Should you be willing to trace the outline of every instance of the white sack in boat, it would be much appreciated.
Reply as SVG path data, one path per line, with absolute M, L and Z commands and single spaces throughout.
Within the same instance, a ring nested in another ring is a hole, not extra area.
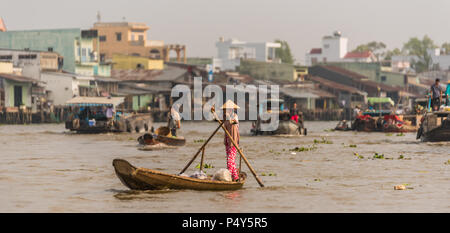
M 213 180 L 224 181 L 230 182 L 232 181 L 231 174 L 228 169 L 223 169 L 223 168 L 219 170 L 214 174 L 213 179 Z
M 207 175 L 202 171 L 197 171 L 189 177 L 193 178 L 202 179 L 207 179 Z

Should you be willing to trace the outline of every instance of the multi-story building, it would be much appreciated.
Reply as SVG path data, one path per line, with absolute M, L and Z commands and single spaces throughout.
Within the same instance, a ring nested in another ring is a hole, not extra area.
M 110 76 L 111 68 L 111 64 L 100 62 L 98 58 L 98 53 L 95 49 L 95 44 L 97 36 L 97 31 L 93 30 L 82 30 L 78 28 L 73 29 L 52 29 L 36 30 L 10 31 L 0 32 L 0 48 L 24 50 L 31 50 L 55 52 L 59 53 L 64 58 L 63 67 L 64 70 L 70 72 L 84 75 L 101 76 Z
M 348 38 L 342 36 L 340 32 L 336 31 L 332 36 L 324 36 L 322 39 L 322 44 L 321 48 L 314 48 L 309 51 L 305 56 L 305 62 L 307 66 L 315 65 L 319 63 L 336 62 L 340 61 L 344 58 L 347 53 L 348 42 Z
M 263 62 L 281 62 L 275 58 L 275 49 L 281 47 L 281 43 L 265 42 L 246 42 L 240 41 L 236 39 L 230 39 L 225 41 L 222 36 L 216 44 L 217 50 L 217 56 L 213 60 L 213 65 L 214 69 L 227 70 L 235 70 L 236 67 L 240 65 L 240 60 L 242 59 L 258 61 Z
M 20 72 L 25 76 L 32 78 L 36 80 L 40 80 L 40 72 L 45 71 L 54 71 L 61 70 L 63 65 L 63 57 L 58 54 L 59 53 L 53 52 L 42 51 L 28 50 L 6 49 L 0 49 L 0 62 L 11 62 L 15 70 L 20 69 Z
M 159 60 L 169 61 L 169 55 L 170 51 L 175 51 L 177 56 L 177 61 L 181 63 L 181 53 L 183 53 L 183 62 L 186 63 L 186 47 L 183 45 L 165 45 L 163 41 L 153 40 L 148 40 L 147 33 L 149 27 L 144 23 L 118 22 L 96 22 L 92 29 L 98 31 L 98 43 L 94 43 L 99 47 L 101 61 L 111 61 L 114 54 L 130 55 L 134 56 L 143 57 Z

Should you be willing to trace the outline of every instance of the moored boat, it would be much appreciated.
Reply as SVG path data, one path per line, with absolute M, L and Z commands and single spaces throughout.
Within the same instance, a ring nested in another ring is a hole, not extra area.
M 242 188 L 245 182 L 245 176 L 241 176 L 240 182 L 229 182 L 204 179 L 200 179 L 170 174 L 154 170 L 143 168 L 139 168 L 135 167 L 125 160 L 121 159 L 113 159 L 113 164 L 116 174 L 124 185 L 133 190 L 151 190 L 174 189 L 210 190 L 234 190 Z
M 450 111 L 442 111 L 438 112 L 430 112 L 426 113 L 423 119 L 419 129 L 417 133 L 417 139 L 420 139 L 425 142 L 427 141 L 431 142 L 446 141 L 450 141 Z
M 70 119 L 65 122 L 65 128 L 78 133 L 97 133 L 120 132 L 140 132 L 149 131 L 153 123 L 152 117 L 147 114 L 141 114 L 116 112 L 116 108 L 123 103 L 124 99 L 123 97 L 75 97 L 67 102 L 67 105 L 71 107 L 72 110 Z M 106 113 L 108 108 L 112 109 L 113 114 L 111 118 L 107 118 Z

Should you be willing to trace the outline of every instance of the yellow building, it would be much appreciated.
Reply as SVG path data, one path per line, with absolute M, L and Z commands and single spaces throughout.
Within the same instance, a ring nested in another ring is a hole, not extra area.
M 13 63 L 11 62 L 0 62 L 0 73 L 4 73 L 11 74 L 13 73 Z
M 113 69 L 137 69 L 142 68 L 140 69 L 156 70 L 160 70 L 164 69 L 164 61 L 160 59 L 158 60 L 148 58 L 144 57 L 133 56 L 118 54 L 113 54 L 112 60 L 113 64 Z
M 98 32 L 98 42 L 93 44 L 99 47 L 100 59 L 102 61 L 111 61 L 114 54 L 133 55 L 131 56 L 144 57 L 154 59 L 162 59 L 165 61 L 169 61 L 169 55 L 170 51 L 176 51 L 177 61 L 181 63 L 181 53 L 183 53 L 183 62 L 186 63 L 186 47 L 183 45 L 164 45 L 164 41 L 148 40 L 147 37 L 147 32 L 149 28 L 145 23 L 117 22 L 97 22 L 92 29 L 97 30 Z

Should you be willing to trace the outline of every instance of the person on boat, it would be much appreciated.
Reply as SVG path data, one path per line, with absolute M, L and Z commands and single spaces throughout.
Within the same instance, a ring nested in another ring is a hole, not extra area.
M 108 106 L 106 110 L 106 114 L 105 114 L 107 119 L 108 125 L 112 125 L 113 124 L 113 120 L 112 120 L 114 113 L 113 107 L 112 106 Z
M 171 132 L 172 136 L 176 137 L 176 131 L 181 128 L 181 118 L 177 110 L 174 108 L 178 106 L 179 105 L 174 105 L 176 106 L 172 106 L 170 113 L 168 117 L 168 126 Z
M 354 118 L 356 118 L 361 115 L 361 107 L 358 105 L 356 105 L 353 112 Z
M 450 106 L 450 80 L 448 80 L 446 89 L 445 93 L 446 99 L 446 106 Z
M 433 111 L 438 111 L 441 104 L 442 96 L 442 90 L 440 86 L 440 79 L 436 79 L 434 84 L 431 87 L 431 104 Z
M 229 100 L 222 106 L 224 117 L 224 126 L 230 134 L 237 145 L 239 145 L 240 134 L 239 133 L 239 124 L 238 115 L 234 111 L 235 109 L 239 109 L 240 107 L 236 105 L 233 101 Z M 237 154 L 237 150 L 227 135 L 225 134 L 224 142 L 227 156 L 227 168 L 230 172 L 233 180 L 239 180 L 239 175 L 236 166 L 235 159 Z
M 297 103 L 294 103 L 292 108 L 290 110 L 290 119 L 295 121 L 298 125 L 299 115 L 299 110 L 297 108 Z

